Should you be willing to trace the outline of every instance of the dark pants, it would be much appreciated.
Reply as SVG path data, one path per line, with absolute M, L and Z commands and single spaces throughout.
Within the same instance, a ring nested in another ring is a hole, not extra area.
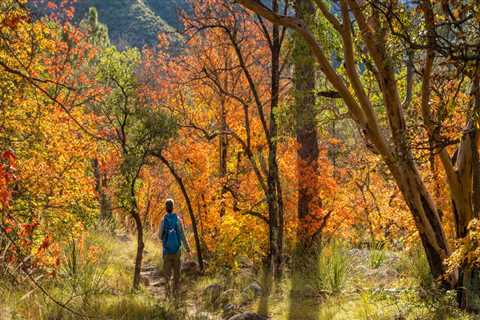
M 177 253 L 173 254 L 164 254 L 163 258 L 163 262 L 164 274 L 166 282 L 167 295 L 173 295 L 173 297 L 178 297 L 180 288 L 180 278 L 181 256 L 180 249 Z M 169 283 L 173 274 L 173 284 Z

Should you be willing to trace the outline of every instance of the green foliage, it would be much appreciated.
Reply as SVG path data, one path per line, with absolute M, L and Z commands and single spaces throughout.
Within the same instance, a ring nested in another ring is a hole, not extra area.
M 416 291 L 409 291 L 395 299 L 398 308 L 409 314 L 408 319 L 425 319 L 444 320 L 455 319 L 472 320 L 477 318 L 459 309 L 456 300 L 456 293 L 454 290 L 446 291 L 436 288 L 431 288 L 428 290 L 421 289 Z
M 93 233 L 87 234 L 64 246 L 61 254 L 65 263 L 56 275 L 52 277 L 37 278 L 37 280 L 50 295 L 70 308 L 97 319 L 154 319 L 158 320 L 169 319 L 185 319 L 183 312 L 174 310 L 171 305 L 163 303 L 146 291 L 131 292 L 131 274 L 133 267 L 131 260 L 135 253 L 135 243 L 131 241 L 121 241 L 109 232 L 105 232 L 100 229 Z M 67 320 L 80 318 L 56 304 L 44 295 L 41 291 L 34 289 L 26 282 L 10 285 L 0 277 L 0 319 L 60 319 Z M 161 251 L 157 242 L 153 242 L 147 239 L 146 244 L 149 251 L 157 257 Z
M 141 84 L 138 78 L 138 72 L 141 55 L 137 49 L 128 49 L 123 52 L 111 47 L 104 50 L 99 60 L 97 77 L 109 94 L 102 102 L 93 106 L 94 112 L 103 117 L 105 130 L 112 134 L 111 141 L 120 148 L 123 156 L 122 171 L 127 180 L 131 181 L 137 176 L 140 169 L 146 162 L 146 158 L 154 152 L 160 152 L 166 143 L 175 133 L 177 128 L 175 119 L 170 116 L 154 105 L 145 100 L 138 92 Z
M 135 220 L 137 228 L 141 228 L 137 195 L 141 183 L 142 171 L 147 165 L 152 156 L 160 154 L 167 142 L 176 133 L 176 121 L 142 94 L 143 83 L 141 81 L 149 81 L 140 77 L 140 67 L 141 55 L 137 49 L 128 49 L 123 52 L 111 47 L 103 50 L 96 68 L 98 83 L 103 86 L 100 90 L 106 93 L 101 100 L 93 105 L 93 110 L 99 117 L 100 132 L 104 132 L 105 139 L 118 150 L 120 170 L 116 180 L 117 184 L 115 190 L 118 204 L 124 213 L 130 214 Z M 139 268 L 141 264 L 141 248 L 135 260 L 136 264 L 134 280 L 134 286 L 136 290 L 139 283 Z
M 385 261 L 386 257 L 386 253 L 383 249 L 381 244 L 378 243 L 373 246 L 369 253 L 369 266 L 374 269 L 376 269 L 380 267 Z
M 95 7 L 90 7 L 87 16 L 81 20 L 80 24 L 80 28 L 86 32 L 90 35 L 90 40 L 93 45 L 97 47 L 104 48 L 110 46 L 110 39 L 108 33 L 108 27 L 104 24 L 98 21 L 98 13 Z
M 186 0 L 144 0 L 145 4 L 149 6 L 153 11 L 170 25 L 176 28 L 181 28 L 181 22 L 177 15 L 177 10 L 188 10 L 188 5 Z
M 389 319 L 389 317 L 385 317 L 382 313 L 382 309 L 379 309 L 380 304 L 376 303 L 377 297 L 369 292 L 362 292 L 359 297 L 359 301 L 354 311 L 355 315 L 355 319 L 372 320 Z

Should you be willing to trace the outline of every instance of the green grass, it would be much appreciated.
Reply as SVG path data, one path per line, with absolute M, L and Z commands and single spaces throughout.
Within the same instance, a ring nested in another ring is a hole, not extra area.
M 370 268 L 376 269 L 383 265 L 387 257 L 386 254 L 385 250 L 383 249 L 381 244 L 374 244 L 369 254 L 369 264 Z

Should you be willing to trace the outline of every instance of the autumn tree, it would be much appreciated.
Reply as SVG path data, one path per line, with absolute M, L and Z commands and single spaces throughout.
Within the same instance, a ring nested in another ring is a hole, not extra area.
M 268 217 L 261 219 L 268 222 L 269 230 L 269 246 L 268 263 L 275 277 L 280 277 L 282 268 L 284 217 L 284 209 L 277 158 L 278 126 L 275 116 L 282 90 L 281 74 L 285 70 L 282 57 L 282 47 L 285 37 L 285 28 L 274 24 L 269 26 L 262 18 L 252 17 L 235 5 L 227 3 L 210 3 L 206 1 L 193 4 L 194 14 L 186 20 L 186 29 L 193 37 L 204 37 L 198 32 L 211 30 L 215 33 L 220 45 L 226 46 L 225 50 L 230 56 L 227 61 L 233 65 L 229 67 L 220 65 L 207 58 L 202 60 L 208 63 L 200 67 L 200 77 L 208 80 L 224 100 L 231 100 L 243 110 L 244 118 L 242 133 L 233 130 L 232 126 L 221 120 L 221 124 L 225 130 L 218 128 L 221 139 L 227 133 L 230 138 L 240 145 L 254 172 L 258 183 L 264 195 L 268 210 Z M 258 118 L 266 149 L 265 162 L 259 161 L 253 146 L 252 109 L 252 105 Z M 236 78 L 228 79 L 225 75 L 229 68 L 233 69 L 244 83 L 236 85 L 231 84 Z M 288 9 L 281 7 L 279 1 L 273 1 L 272 5 L 278 13 Z M 260 78 L 258 72 L 268 72 L 269 76 L 267 84 Z M 271 63 L 261 65 L 268 58 Z M 260 48 L 255 48 L 255 43 L 261 43 Z M 225 143 L 221 140 L 221 148 L 225 148 Z M 224 19 L 225 14 L 229 14 L 229 19 Z M 226 101 L 220 101 L 221 106 Z
M 108 192 L 109 176 L 105 165 L 98 155 L 92 159 L 93 174 L 95 179 L 95 189 L 98 196 L 98 199 L 100 211 L 99 220 L 110 222 L 112 218 L 112 207 L 111 198 Z M 110 46 L 110 40 L 108 34 L 108 29 L 105 25 L 98 21 L 98 14 L 96 8 L 94 7 L 89 9 L 88 14 L 79 24 L 79 28 L 84 32 L 87 37 L 87 41 L 92 45 L 94 49 L 100 52 Z M 98 57 L 91 60 L 90 63 L 94 64 L 98 63 Z M 98 153 L 105 153 L 105 151 L 97 150 Z M 97 149 L 101 148 L 100 143 Z
M 84 99 L 82 90 L 75 92 L 71 89 L 79 83 L 72 75 L 73 66 L 79 66 L 87 56 L 90 47 L 76 46 L 80 40 L 76 31 L 67 21 L 62 29 L 54 17 L 34 20 L 23 1 L 5 1 L 0 6 L 0 22 L 2 36 L 0 40 L 0 67 L 1 79 L 0 88 L 2 116 L 1 149 L 16 154 L 16 180 L 11 190 L 12 200 L 8 210 L 2 210 L 2 223 L 12 232 L 6 237 L 15 243 L 7 242 L 13 256 L 17 255 L 23 262 L 21 269 L 38 267 L 55 269 L 58 258 L 58 242 L 74 237 L 84 226 L 91 224 L 93 210 L 91 180 L 85 172 L 89 170 L 84 158 L 92 156 L 94 144 L 87 133 L 92 128 L 93 120 L 75 105 Z

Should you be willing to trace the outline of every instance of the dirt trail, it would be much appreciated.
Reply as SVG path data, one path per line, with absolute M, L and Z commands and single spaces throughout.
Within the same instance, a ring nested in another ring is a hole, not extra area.
M 208 313 L 199 309 L 201 305 L 199 298 L 198 293 L 193 290 L 187 290 L 194 285 L 191 279 L 182 277 L 182 291 L 180 309 L 183 309 L 188 316 L 188 318 L 196 319 L 200 313 L 204 316 L 200 319 L 216 320 L 221 318 Z M 165 303 L 168 299 L 166 292 L 165 279 L 158 267 L 150 263 L 146 263 L 142 268 L 141 274 L 141 278 L 144 285 L 157 299 Z

